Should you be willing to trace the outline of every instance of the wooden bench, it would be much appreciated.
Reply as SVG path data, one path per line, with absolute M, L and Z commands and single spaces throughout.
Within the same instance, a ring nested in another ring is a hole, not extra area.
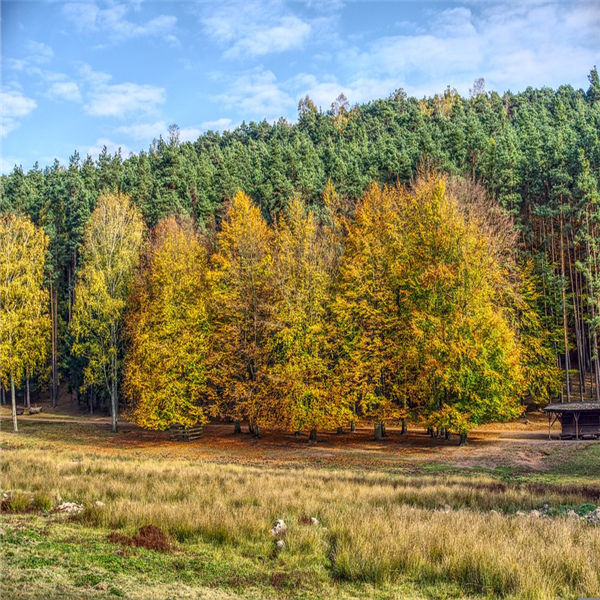
M 191 427 L 184 427 L 180 425 L 174 426 L 170 428 L 170 432 L 169 439 L 176 441 L 192 441 L 202 437 L 203 433 L 203 427 L 200 423 Z

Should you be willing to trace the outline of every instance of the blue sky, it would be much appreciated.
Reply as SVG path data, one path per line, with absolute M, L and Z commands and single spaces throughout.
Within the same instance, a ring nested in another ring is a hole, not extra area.
M 520 91 L 529 85 L 554 87 L 566 83 L 586 89 L 589 69 L 600 62 L 600 4 L 597 0 L 552 2 L 544 0 L 464 2 L 426 1 L 349 2 L 308 0 L 293 2 L 232 2 L 131 0 L 52 1 L 2 0 L 2 83 L 0 103 L 2 138 L 1 170 L 6 173 L 16 162 L 28 170 L 37 159 L 43 167 L 56 157 L 64 163 L 75 149 L 95 156 L 104 144 L 113 152 L 120 146 L 124 155 L 144 149 L 172 123 L 179 124 L 182 140 L 193 139 L 208 129 L 219 130 L 234 127 L 242 121 L 296 117 L 298 99 L 307 94 L 325 110 L 341 91 L 352 104 L 386 96 L 400 87 L 417 97 L 443 91 L 448 84 L 465 95 L 475 79 L 484 76 L 487 89 Z

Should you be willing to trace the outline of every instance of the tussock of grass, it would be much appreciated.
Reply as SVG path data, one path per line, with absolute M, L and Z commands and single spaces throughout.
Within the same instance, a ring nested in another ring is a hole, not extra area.
M 574 486 L 506 484 L 485 475 L 474 477 L 440 474 L 414 476 L 304 468 L 293 469 L 200 463 L 177 460 L 82 455 L 68 450 L 53 454 L 34 448 L 6 449 L 2 464 L 4 489 L 13 490 L 15 497 L 33 494 L 45 508 L 48 501 L 75 501 L 87 506 L 80 519 L 88 527 L 131 535 L 149 523 L 168 533 L 180 543 L 201 543 L 232 550 L 256 565 L 271 561 L 272 585 L 295 574 L 294 588 L 325 586 L 338 581 L 352 584 L 397 585 L 410 581 L 442 586 L 454 585 L 465 593 L 537 599 L 600 595 L 600 528 L 569 519 L 535 519 L 488 512 L 497 508 L 507 513 L 541 506 L 582 505 L 598 490 Z M 289 526 L 285 549 L 277 555 L 269 531 L 276 518 L 283 518 Z M 304 515 L 317 516 L 320 525 L 311 526 L 301 522 Z M 448 512 L 437 509 L 446 504 L 454 509 Z M 94 506 L 97 499 L 107 503 L 102 507 Z

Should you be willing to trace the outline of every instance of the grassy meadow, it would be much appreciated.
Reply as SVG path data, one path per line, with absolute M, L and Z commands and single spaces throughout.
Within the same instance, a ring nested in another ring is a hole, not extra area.
M 135 432 L 111 435 L 103 425 L 23 421 L 19 435 L 2 432 L 2 489 L 7 495 L 2 502 L 2 598 L 258 598 L 570 598 L 600 596 L 600 526 L 566 516 L 569 508 L 583 514 L 600 503 L 600 443 L 536 442 L 535 454 L 544 458 L 532 469 L 517 460 L 527 446 L 498 441 L 488 449 L 476 440 L 467 450 L 454 446 L 428 449 L 425 440 L 418 452 L 404 452 L 401 439 L 393 431 L 382 454 L 374 444 L 352 445 L 345 451 L 324 442 L 322 463 L 311 454 L 319 448 L 301 441 L 283 451 L 275 441 L 255 442 L 248 436 L 221 438 L 208 436 L 192 444 L 171 444 L 159 439 L 135 441 Z M 160 551 L 128 543 L 146 524 L 158 527 L 167 537 L 168 549 Z M 466 464 L 465 458 L 493 453 L 513 457 L 500 467 Z M 283 549 L 277 550 L 270 529 L 277 518 L 289 525 Z M 66 500 L 84 505 L 81 514 L 57 514 L 53 509 Z M 517 514 L 546 506 L 547 518 Z

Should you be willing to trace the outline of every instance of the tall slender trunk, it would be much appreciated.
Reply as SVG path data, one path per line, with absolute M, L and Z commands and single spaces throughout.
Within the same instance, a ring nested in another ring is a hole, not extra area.
M 52 379 L 51 400 L 53 409 L 57 406 L 58 398 L 58 380 L 57 357 L 57 347 L 58 343 L 57 336 L 57 292 L 56 288 L 51 282 L 50 286 L 51 304 L 51 357 Z
M 26 407 L 29 409 L 31 407 L 30 394 L 30 380 L 28 375 L 26 378 Z
M 12 370 L 10 375 L 11 391 L 12 410 L 13 432 L 18 434 L 18 426 L 16 408 L 16 396 L 15 389 L 14 378 Z
M 562 303 L 563 325 L 564 342 L 565 362 L 566 386 L 567 398 L 567 402 L 571 401 L 570 378 L 569 370 L 570 366 L 568 343 L 568 335 L 567 328 L 568 324 L 566 306 L 566 291 L 564 251 L 563 226 L 562 212 L 561 211 L 560 224 L 560 250 L 561 272 L 561 295 Z
M 111 396 L 111 406 L 112 428 L 112 433 L 117 433 L 118 429 L 118 406 L 117 387 L 116 358 L 113 358 L 112 371 L 112 377 L 110 394 Z

